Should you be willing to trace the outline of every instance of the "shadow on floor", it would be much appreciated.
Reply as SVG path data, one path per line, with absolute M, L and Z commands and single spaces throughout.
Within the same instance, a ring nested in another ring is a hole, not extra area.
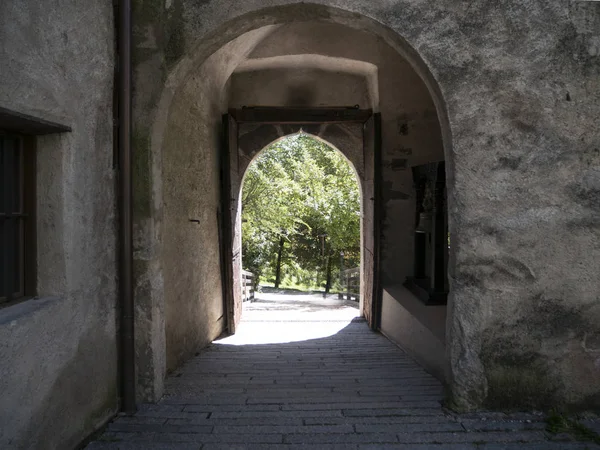
M 333 449 L 490 450 L 545 450 L 597 448 L 593 443 L 552 442 L 546 431 L 542 415 L 490 413 L 457 415 L 442 409 L 443 388 L 439 381 L 427 373 L 401 350 L 379 334 L 370 331 L 363 319 L 355 319 L 331 335 L 297 342 L 256 345 L 230 345 L 215 343 L 186 364 L 167 380 L 166 397 L 157 405 L 143 405 L 135 416 L 117 418 L 99 440 L 89 445 L 90 449 L 210 449 Z M 302 324 L 281 324 L 286 330 L 307 328 Z

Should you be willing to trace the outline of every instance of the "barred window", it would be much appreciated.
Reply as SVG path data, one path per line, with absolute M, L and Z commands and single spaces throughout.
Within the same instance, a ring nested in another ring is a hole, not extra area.
M 413 167 L 413 178 L 415 183 L 416 195 L 414 249 L 414 275 L 408 278 L 404 284 L 408 289 L 426 304 L 446 304 L 449 287 L 447 274 L 449 247 L 448 221 L 446 191 L 445 163 L 443 161 Z
M 0 306 L 34 295 L 35 265 L 33 260 L 34 256 L 34 243 L 33 190 L 35 185 L 34 174 L 34 167 L 35 155 L 33 147 L 33 138 L 14 134 L 4 134 L 0 132 Z

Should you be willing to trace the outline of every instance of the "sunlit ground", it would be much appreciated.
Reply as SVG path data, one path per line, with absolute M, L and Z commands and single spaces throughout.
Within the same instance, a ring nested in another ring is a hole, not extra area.
M 358 302 L 338 299 L 336 294 L 324 299 L 322 294 L 308 294 L 285 291 L 279 293 L 257 293 L 255 302 L 244 302 L 243 307 L 242 321 L 236 334 L 216 341 L 215 344 L 239 345 L 283 343 L 295 342 L 326 337 L 334 335 L 344 328 L 355 318 L 359 316 Z

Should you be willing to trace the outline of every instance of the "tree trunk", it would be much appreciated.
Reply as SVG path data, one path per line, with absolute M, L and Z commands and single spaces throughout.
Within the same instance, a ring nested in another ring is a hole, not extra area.
M 282 256 L 284 245 L 284 241 L 285 243 L 283 236 L 281 236 L 279 242 L 279 247 L 278 251 L 276 269 L 275 288 L 279 288 L 279 287 L 281 280 L 281 270 Z
M 327 265 L 326 280 L 325 291 L 325 295 L 329 294 L 330 289 L 331 287 L 332 269 L 332 265 L 331 256 L 327 256 Z

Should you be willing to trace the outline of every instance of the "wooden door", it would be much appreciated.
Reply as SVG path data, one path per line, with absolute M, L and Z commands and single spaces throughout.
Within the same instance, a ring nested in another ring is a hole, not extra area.
M 371 328 L 375 330 L 379 328 L 380 318 L 381 293 L 379 286 L 379 265 L 381 222 L 381 120 L 380 113 L 375 113 L 365 122 L 363 132 L 363 144 L 365 177 L 363 189 L 363 217 L 362 262 L 363 280 L 362 285 L 363 313 Z
M 238 125 L 236 121 L 229 113 L 223 116 L 223 142 L 221 154 L 221 245 L 222 279 L 224 304 L 227 321 L 227 329 L 230 334 L 235 333 L 241 319 L 242 307 L 242 288 L 241 284 L 242 274 L 241 229 L 241 200 L 240 196 L 241 176 L 239 172 L 238 149 Z

